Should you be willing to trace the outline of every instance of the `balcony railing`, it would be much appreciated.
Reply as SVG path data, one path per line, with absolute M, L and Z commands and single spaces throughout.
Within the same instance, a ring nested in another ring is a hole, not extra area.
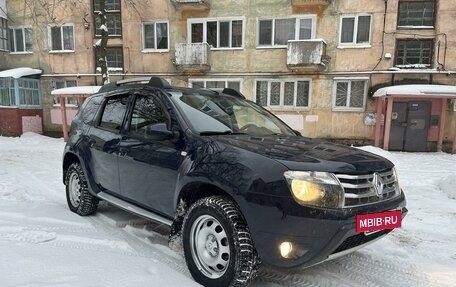
M 197 8 L 208 9 L 210 8 L 210 0 L 172 0 L 170 1 L 174 4 L 176 8 L 180 8 L 182 9 L 191 7 L 193 9 Z
M 191 70 L 206 71 L 210 70 L 209 57 L 210 50 L 210 46 L 206 43 L 178 43 L 175 47 L 175 63 L 178 68 L 182 70 Z
M 326 42 L 322 39 L 311 39 L 307 40 L 292 40 L 288 41 L 287 52 L 287 65 L 289 68 L 310 67 L 317 67 L 321 68 L 327 65 L 329 59 L 326 54 Z

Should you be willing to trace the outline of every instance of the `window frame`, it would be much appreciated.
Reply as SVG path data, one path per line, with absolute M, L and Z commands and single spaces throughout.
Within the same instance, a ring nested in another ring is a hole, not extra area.
M 415 38 L 409 39 L 411 38 L 406 38 L 404 39 L 396 39 L 396 47 L 395 52 L 394 67 L 401 68 L 407 68 L 414 65 L 422 65 L 424 66 L 418 68 L 431 69 L 434 65 L 433 66 L 434 58 L 434 39 L 430 38 L 415 39 Z M 431 46 L 430 54 L 429 59 L 430 57 L 430 63 L 428 64 L 408 64 L 410 65 L 404 64 L 397 64 L 397 62 L 399 58 L 398 53 L 399 55 L 399 42 L 402 42 L 406 42 L 418 41 L 423 42 L 429 42 L 431 43 L 430 48 Z M 411 68 L 417 68 L 416 66 L 414 67 Z
M 312 78 L 298 78 L 282 79 L 262 78 L 258 78 L 254 80 L 253 93 L 253 102 L 269 110 L 276 111 L 295 111 L 293 110 L 302 111 L 309 111 L 312 106 L 312 86 L 313 88 Z M 297 96 L 297 82 L 309 82 L 308 105 L 306 106 L 296 106 Z M 257 95 L 256 91 L 258 82 L 268 82 L 268 86 L 267 105 L 263 106 L 257 103 Z M 285 83 L 287 82 L 294 82 L 294 102 L 293 106 L 289 105 L 284 105 L 284 99 Z M 280 105 L 270 105 L 271 89 L 271 82 L 280 82 Z
M 105 8 L 105 14 L 107 18 L 109 14 L 110 15 L 116 15 L 118 14 L 120 22 L 120 34 L 110 34 L 109 31 L 109 27 L 110 26 L 106 25 L 108 30 L 108 37 L 111 38 L 121 38 L 123 34 L 122 15 L 121 11 L 122 7 L 121 0 L 116 0 L 118 3 L 119 9 L 115 9 L 109 10 Z M 94 26 L 93 33 L 94 38 L 101 38 L 101 34 L 97 34 L 98 26 L 97 24 L 98 14 L 100 11 L 96 9 L 96 4 L 97 0 L 94 0 L 92 4 L 92 8 L 94 16 L 93 22 Z
M 11 37 L 11 30 L 13 31 L 12 36 L 13 34 L 13 39 L 9 38 L 9 42 L 13 41 L 14 43 L 14 50 L 13 52 L 13 47 L 11 47 L 11 43 L 9 48 L 10 54 L 33 54 L 33 29 L 29 26 L 13 26 L 8 28 Z M 16 31 L 17 30 L 22 30 L 22 38 L 24 50 L 22 51 L 16 51 L 17 44 Z M 31 41 L 31 50 L 27 50 L 26 45 L 26 32 L 25 34 L 26 29 L 30 31 Z
M 75 37 L 74 24 L 72 23 L 65 23 L 67 24 L 55 25 L 48 25 L 48 32 L 49 38 L 48 42 L 49 48 L 49 53 L 74 53 L 75 51 Z M 52 46 L 52 28 L 54 27 L 58 27 L 60 28 L 60 32 L 62 49 L 60 50 L 54 50 Z M 72 48 L 74 49 L 65 49 L 64 46 L 65 48 L 64 36 L 63 27 L 71 27 L 72 35 Z
M 208 87 L 207 86 L 207 82 L 217 81 L 220 82 L 224 81 L 225 83 L 225 87 L 228 87 L 228 82 L 239 82 L 240 91 L 242 94 L 243 86 L 243 79 L 241 78 L 190 78 L 188 81 L 188 87 L 193 88 L 200 88 L 198 87 L 193 87 L 193 83 L 196 82 L 204 82 L 204 88 Z
M 132 95 L 123 93 L 114 94 L 109 96 L 107 96 L 103 99 L 100 110 L 98 113 L 95 124 L 94 126 L 99 129 L 105 130 L 114 133 L 119 134 L 123 131 L 126 124 L 127 119 L 128 120 L 131 107 L 131 96 Z M 127 102 L 126 103 L 125 113 L 124 113 L 121 124 L 119 129 L 115 129 L 101 125 L 104 113 L 107 105 L 109 101 L 113 99 L 118 99 L 116 98 L 122 99 L 120 98 L 125 98 Z
M 397 15 L 397 28 L 400 29 L 435 29 L 436 17 L 436 1 L 432 0 L 399 0 L 398 4 Z M 401 3 L 422 3 L 425 2 L 429 2 L 433 3 L 434 7 L 433 8 L 432 25 L 431 26 L 425 25 L 413 26 L 415 25 L 399 25 L 400 19 L 400 9 Z
M 333 78 L 332 101 L 332 111 L 351 112 L 364 112 L 366 108 L 369 83 L 369 77 L 337 77 Z M 342 82 L 346 82 L 350 84 L 348 86 L 351 92 L 351 83 L 354 81 L 363 81 L 365 82 L 363 98 L 363 103 L 362 107 L 350 107 L 350 101 L 351 93 L 347 92 L 346 106 L 336 106 L 337 87 L 337 83 Z
M 108 73 L 109 72 L 118 72 L 122 73 L 124 70 L 124 63 L 125 65 L 123 50 L 123 46 L 109 46 L 111 47 L 106 47 L 107 53 L 109 49 L 117 49 L 121 50 L 122 60 L 122 67 L 110 67 L 107 62 Z M 97 50 L 95 48 L 95 70 L 100 73 L 101 69 L 98 65 L 98 63 L 97 58 L 98 58 L 97 54 Z M 107 55 L 106 56 L 107 58 Z
M 141 23 L 141 33 L 142 47 L 142 51 L 143 53 L 152 52 L 169 52 L 170 42 L 170 36 L 169 21 L 167 20 L 155 20 L 153 21 L 145 21 Z M 157 46 L 157 24 L 166 24 L 167 26 L 167 48 L 165 49 L 158 49 Z M 153 24 L 154 26 L 154 48 L 149 48 L 145 47 L 145 25 L 150 25 Z
M 243 50 L 245 47 L 245 38 L 246 20 L 244 16 L 237 17 L 228 17 L 206 18 L 191 18 L 187 19 L 187 43 L 192 45 L 192 24 L 203 24 L 203 39 L 202 43 L 207 43 L 207 22 L 217 22 L 217 45 L 220 46 L 220 22 L 230 22 L 228 40 L 229 38 L 229 47 L 214 47 L 209 45 L 211 50 Z M 233 38 L 232 29 L 232 21 L 242 21 L 242 45 L 239 47 L 232 47 L 232 36 Z
M 354 14 L 341 14 L 339 18 L 339 29 L 338 34 L 339 32 L 338 41 L 338 48 L 371 48 L 372 44 L 372 37 L 373 15 L 369 13 L 356 13 Z M 364 16 L 369 16 L 370 18 L 369 35 L 369 39 L 368 43 L 357 43 L 358 31 L 359 26 L 358 25 L 359 21 L 359 17 L 363 17 Z M 354 18 L 353 37 L 353 41 L 350 43 L 342 43 L 342 35 L 343 19 L 347 19 L 350 18 Z
M 4 48 L 0 48 L 0 51 L 5 51 L 5 52 L 9 51 L 9 37 L 8 22 L 6 18 L 2 17 L 0 17 L 0 42 L 2 42 Z M 2 33 L 4 33 L 4 36 L 2 36 Z
M 275 28 L 275 24 L 276 20 L 284 20 L 295 19 L 295 39 L 290 40 L 299 40 L 299 31 L 300 27 L 299 24 L 299 20 L 306 20 L 310 19 L 312 22 L 311 35 L 310 39 L 315 39 L 316 35 L 316 30 L 317 16 L 314 14 L 307 14 L 303 15 L 295 15 L 280 17 L 265 17 L 257 18 L 256 41 L 256 49 L 268 49 L 287 48 L 287 45 L 276 45 L 274 42 Z M 268 20 L 272 20 L 271 37 L 271 45 L 260 45 L 260 21 L 266 21 Z

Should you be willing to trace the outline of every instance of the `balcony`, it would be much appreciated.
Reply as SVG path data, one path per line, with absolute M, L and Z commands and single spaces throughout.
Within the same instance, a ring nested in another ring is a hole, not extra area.
M 171 1 L 177 9 L 187 9 L 200 10 L 198 9 L 204 10 L 208 10 L 210 7 L 210 0 L 171 0 Z
M 175 64 L 179 70 L 187 72 L 202 72 L 209 71 L 211 67 L 210 66 L 209 62 L 210 46 L 206 43 L 178 43 L 175 47 Z
M 289 69 L 293 69 L 308 68 L 312 69 L 316 68 L 321 69 L 325 68 L 329 61 L 329 58 L 326 54 L 326 42 L 322 39 L 310 39 L 308 40 L 292 40 L 288 41 L 287 54 L 287 65 Z

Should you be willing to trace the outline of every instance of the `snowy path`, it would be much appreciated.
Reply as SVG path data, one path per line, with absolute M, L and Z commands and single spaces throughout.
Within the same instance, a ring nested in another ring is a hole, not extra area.
M 0 138 L 0 286 L 197 286 L 190 277 L 180 251 L 169 249 L 167 242 L 167 228 L 137 217 L 103 203 L 95 217 L 80 217 L 68 211 L 61 179 L 61 158 L 63 147 L 62 140 L 48 138 L 32 134 L 27 134 L 20 138 Z M 274 268 L 263 268 L 252 286 L 456 286 L 456 160 L 456 156 L 440 153 L 419 154 L 399 153 L 388 153 L 369 146 L 364 148 L 387 156 L 397 164 L 402 184 L 407 196 L 409 213 L 403 223 L 403 227 L 394 231 L 387 237 L 354 254 L 310 268 L 286 270 Z

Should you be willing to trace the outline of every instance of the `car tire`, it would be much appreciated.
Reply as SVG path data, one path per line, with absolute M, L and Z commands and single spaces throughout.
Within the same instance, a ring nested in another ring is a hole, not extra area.
M 83 216 L 91 215 L 95 213 L 98 207 L 99 199 L 91 194 L 88 189 L 87 180 L 83 170 L 79 163 L 74 163 L 69 166 L 67 171 L 65 180 L 66 190 L 66 196 L 68 205 L 71 211 Z
M 221 196 L 214 196 L 201 199 L 194 203 L 189 209 L 183 223 L 183 245 L 186 263 L 191 274 L 195 281 L 205 286 L 246 286 L 255 276 L 260 263 L 248 227 L 242 214 L 234 203 L 228 198 Z

